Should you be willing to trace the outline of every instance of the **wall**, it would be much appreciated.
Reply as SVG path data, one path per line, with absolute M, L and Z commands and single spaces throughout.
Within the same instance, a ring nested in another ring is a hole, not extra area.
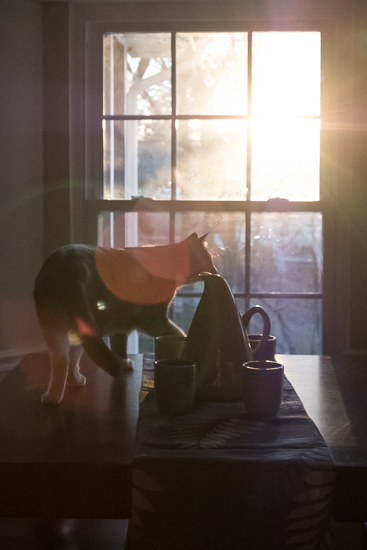
M 353 38 L 354 64 L 353 100 L 354 125 L 353 130 L 353 168 L 352 205 L 351 228 L 351 324 L 350 330 L 351 348 L 367 354 L 367 4 L 357 11 L 355 18 Z
M 69 91 L 70 87 L 69 72 L 69 3 L 54 2 L 44 4 L 42 18 L 43 44 L 43 149 L 44 189 L 44 225 L 47 230 L 44 235 L 43 251 L 46 258 L 53 250 L 63 245 L 70 243 L 72 239 L 70 232 L 70 156 Z
M 43 226 L 42 189 L 42 62 L 41 3 L 28 0 L 0 0 L 0 141 L 0 190 L 1 196 L 0 213 L 0 358 L 37 347 L 42 343 L 34 311 L 32 297 L 33 280 L 41 263 Z

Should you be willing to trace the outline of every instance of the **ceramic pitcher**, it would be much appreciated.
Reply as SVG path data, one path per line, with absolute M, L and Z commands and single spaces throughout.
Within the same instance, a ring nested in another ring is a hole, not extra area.
M 231 290 L 225 279 L 217 274 L 205 273 L 200 276 L 204 283 L 204 290 L 187 335 L 185 357 L 196 363 L 196 399 L 231 400 L 242 399 L 242 364 L 253 359 L 253 356 L 246 331 L 243 324 Z M 247 312 L 246 320 L 259 311 L 259 305 Z M 268 338 L 266 330 L 259 345 Z

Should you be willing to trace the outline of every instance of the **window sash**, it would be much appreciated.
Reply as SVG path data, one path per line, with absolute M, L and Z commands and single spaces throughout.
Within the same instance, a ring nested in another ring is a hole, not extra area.
M 166 213 L 170 216 L 169 235 L 169 242 L 175 242 L 175 214 L 196 212 L 201 213 L 241 213 L 245 215 L 246 221 L 246 237 L 245 242 L 246 250 L 245 255 L 246 259 L 245 274 L 245 288 L 243 292 L 239 291 L 235 292 L 236 297 L 245 299 L 247 305 L 252 298 L 277 298 L 291 299 L 302 298 L 309 299 L 313 298 L 323 299 L 323 290 L 319 292 L 310 292 L 302 291 L 298 292 L 258 291 L 251 290 L 249 285 L 251 268 L 250 257 L 250 251 L 251 215 L 257 213 L 321 213 L 324 225 L 324 212 L 328 210 L 323 207 L 324 201 L 304 202 L 289 202 L 283 199 L 271 199 L 267 201 L 181 201 L 168 200 L 164 202 L 142 197 L 130 200 L 91 200 L 87 202 L 90 236 L 90 242 L 97 243 L 99 217 L 103 212 L 122 213 Z M 180 295 L 196 296 L 195 292 L 186 293 L 185 290 L 180 290 Z
M 178 121 L 188 121 L 192 120 L 205 121 L 245 121 L 248 123 L 244 127 L 244 132 L 247 136 L 245 148 L 248 150 L 245 159 L 246 168 L 243 172 L 243 176 L 246 176 L 242 183 L 247 187 L 246 198 L 252 201 L 252 187 L 255 183 L 256 177 L 252 179 L 252 166 L 256 167 L 256 161 L 255 157 L 256 147 L 254 138 L 257 121 L 266 121 L 267 130 L 271 129 L 270 121 L 267 115 L 265 117 L 252 112 L 252 96 L 253 38 L 253 32 L 239 33 L 247 39 L 243 43 L 247 49 L 246 70 L 246 80 L 244 88 L 244 98 L 247 94 L 247 106 L 245 110 L 246 114 L 200 114 L 200 112 L 188 114 L 179 114 L 178 109 L 179 99 L 176 94 L 177 84 L 177 73 L 179 72 L 178 59 L 178 55 L 176 51 L 176 42 L 177 32 L 165 33 L 171 37 L 170 43 L 171 55 L 170 75 L 171 89 L 171 114 L 148 115 L 130 114 L 123 114 L 124 106 L 124 102 L 119 99 L 119 108 L 120 114 L 114 114 L 114 105 L 112 96 L 110 98 L 103 93 L 103 104 L 102 122 L 104 129 L 104 134 L 110 136 L 111 144 L 108 142 L 108 149 L 109 153 L 106 159 L 110 161 L 109 165 L 112 166 L 110 173 L 112 185 L 114 181 L 114 148 L 115 130 L 117 131 L 117 127 L 112 124 L 115 122 L 164 121 L 170 122 L 171 146 L 171 199 L 176 200 L 180 187 L 178 179 L 177 181 L 178 156 L 177 158 L 179 136 L 177 125 Z M 128 177 L 126 165 L 129 164 L 129 158 L 125 158 L 123 172 L 125 172 L 123 179 L 120 183 L 121 193 L 133 194 L 137 195 L 137 173 L 133 172 L 130 178 Z M 293 126 L 296 122 L 311 120 L 320 120 L 320 114 L 310 115 L 286 115 L 284 121 L 292 122 L 292 127 L 287 130 L 293 132 L 298 130 Z M 314 170 L 318 168 L 318 158 L 317 162 L 309 175 L 320 188 L 319 174 Z M 120 150 L 126 140 L 130 141 L 128 128 L 120 129 L 118 133 L 122 131 L 124 137 L 126 132 L 126 139 L 125 136 L 120 144 Z M 113 82 L 114 76 L 109 79 L 109 75 L 104 69 L 103 74 L 108 75 L 106 80 L 107 88 L 113 90 L 114 86 Z M 118 50 L 121 49 L 119 55 L 126 56 L 125 47 L 121 47 L 121 42 L 115 38 L 114 42 Z M 133 189 L 129 191 L 125 184 L 126 179 L 132 183 Z M 111 59 L 114 59 L 115 46 L 112 43 L 112 48 L 110 51 Z M 121 35 L 126 37 L 127 42 L 129 42 L 129 37 L 134 33 L 121 33 Z M 105 193 L 104 182 L 99 192 L 99 196 Z M 125 87 L 125 77 L 121 78 L 120 86 Z M 108 33 L 104 35 L 105 37 L 116 36 L 116 33 Z M 161 32 L 147 34 L 151 37 L 155 34 L 159 37 Z M 218 189 L 218 193 L 222 193 L 225 189 Z M 188 190 L 189 195 L 193 192 L 193 188 Z M 256 185 L 254 185 L 255 195 L 256 199 Z M 105 125 L 112 122 L 111 127 Z M 302 126 L 303 134 L 306 128 Z M 313 133 L 318 127 L 313 127 Z M 134 157 L 138 154 L 136 149 Z M 259 176 L 261 181 L 261 168 Z M 113 67 L 110 74 L 114 73 Z M 228 201 L 228 196 L 223 199 Z M 201 169 L 205 168 L 205 162 Z M 274 159 L 269 158 L 272 163 Z M 211 200 L 204 198 L 200 200 Z M 142 32 L 137 34 L 141 36 Z M 205 36 L 206 32 L 201 34 Z M 284 133 L 283 139 L 286 137 Z M 133 162 L 137 162 L 137 158 Z M 111 44 L 109 40 L 106 41 Z
M 103 65 L 102 46 L 104 33 L 170 33 L 172 37 L 172 60 L 175 54 L 175 34 L 181 32 L 247 32 L 249 36 L 248 63 L 248 108 L 251 103 L 251 37 L 253 32 L 281 31 L 290 32 L 319 32 L 326 38 L 321 40 L 321 63 L 323 63 L 325 45 L 328 41 L 325 23 L 305 22 L 277 22 L 273 25 L 268 22 L 254 21 L 244 21 L 240 23 L 229 22 L 222 25 L 215 24 L 191 24 L 181 25 L 176 22 L 171 24 L 163 23 L 158 24 L 138 23 L 134 25 L 128 24 L 108 24 L 91 25 L 90 36 L 89 40 L 90 44 L 87 50 L 87 81 L 86 116 L 91 122 L 91 131 L 87 136 L 86 148 L 87 152 L 86 164 L 87 180 L 86 198 L 98 200 L 103 199 L 103 158 L 101 152 L 103 148 L 103 138 L 101 130 L 101 121 L 124 121 L 163 120 L 170 121 L 172 126 L 172 188 L 176 187 L 176 180 L 175 171 L 176 167 L 175 150 L 177 142 L 175 122 L 193 119 L 204 120 L 245 120 L 261 118 L 251 115 L 249 107 L 247 115 L 188 115 L 176 113 L 175 92 L 176 81 L 175 70 L 175 62 L 172 63 L 172 113 L 168 115 L 112 115 L 103 113 Z M 323 125 L 327 126 L 327 122 L 321 105 L 321 116 L 304 116 L 290 117 L 294 120 L 312 120 L 316 119 L 321 121 L 320 138 L 322 145 L 323 139 Z M 251 185 L 251 156 L 248 151 L 251 146 L 251 140 L 247 139 L 248 152 L 247 157 L 247 183 Z M 320 196 L 323 197 L 323 188 L 328 186 L 327 181 L 323 181 L 323 170 L 320 166 Z M 173 191 L 173 201 L 177 197 Z

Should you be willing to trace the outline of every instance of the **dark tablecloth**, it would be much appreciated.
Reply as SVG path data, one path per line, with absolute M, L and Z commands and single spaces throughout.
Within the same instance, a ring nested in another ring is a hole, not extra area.
M 237 550 L 333 549 L 331 508 L 335 476 L 334 465 L 326 444 L 312 420 L 308 417 L 299 398 L 289 381 L 285 378 L 282 405 L 277 417 L 261 420 L 248 418 L 243 401 L 225 402 L 204 402 L 196 404 L 188 415 L 174 417 L 160 414 L 156 405 L 153 385 L 153 357 L 146 355 L 144 359 L 143 382 L 135 452 L 133 462 L 133 511 L 129 529 L 128 548 L 132 550 Z

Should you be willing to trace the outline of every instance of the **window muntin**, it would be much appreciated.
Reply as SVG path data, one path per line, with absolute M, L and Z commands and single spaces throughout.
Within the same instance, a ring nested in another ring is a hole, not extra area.
M 242 311 L 254 303 L 264 303 L 272 318 L 273 332 L 282 333 L 279 352 L 316 353 L 321 351 L 322 324 L 323 220 L 321 203 L 318 209 L 311 205 L 320 200 L 320 140 L 321 34 L 317 32 L 280 32 L 221 33 L 109 33 L 104 35 L 103 137 L 104 141 L 103 194 L 104 199 L 123 199 L 122 204 L 137 195 L 170 201 L 171 205 L 166 212 L 104 212 L 99 215 L 99 243 L 108 246 L 132 246 L 140 244 L 161 244 L 186 237 L 192 230 L 202 234 L 211 231 L 208 241 L 220 272 L 228 280 Z M 201 292 L 201 283 L 185 288 L 175 300 L 171 314 L 183 328 L 187 329 Z M 269 208 L 268 198 L 283 197 L 292 203 L 291 212 L 266 212 Z M 202 210 L 190 211 L 190 201 L 202 201 Z M 307 318 L 309 337 L 303 338 L 302 320 Z M 297 213 L 299 201 L 310 202 L 310 212 L 302 205 Z M 188 205 L 178 209 L 173 199 Z M 215 211 L 211 211 L 211 201 L 216 201 Z M 230 212 L 226 212 L 225 201 L 230 203 Z M 292 321 L 298 310 L 299 323 Z M 227 67 L 225 57 L 233 55 Z M 223 69 L 223 80 L 217 66 Z M 259 254 L 260 243 L 264 251 Z

